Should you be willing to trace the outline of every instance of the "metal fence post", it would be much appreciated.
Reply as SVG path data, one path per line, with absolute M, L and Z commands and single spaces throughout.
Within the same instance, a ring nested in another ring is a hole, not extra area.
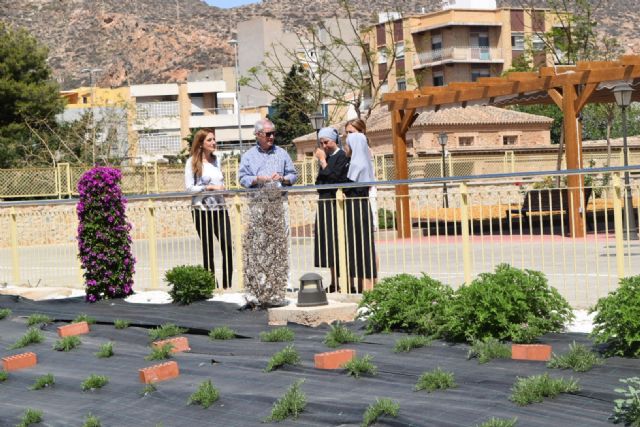
M 159 276 L 157 250 L 157 245 L 155 221 L 155 208 L 152 201 L 149 199 L 146 209 L 148 237 L 149 251 L 149 260 L 151 276 L 151 287 L 156 290 L 159 286 Z
M 613 194 L 614 198 L 613 202 L 614 206 L 614 224 L 616 255 L 617 274 L 619 279 L 624 277 L 624 244 L 623 209 L 624 188 L 619 173 L 614 173 L 612 178 Z
M 20 284 L 20 268 L 18 247 L 17 218 L 17 213 L 14 207 L 12 207 L 10 213 L 10 230 L 11 246 L 12 268 L 12 277 L 15 285 Z
M 156 194 L 159 193 L 159 179 L 158 166 L 158 162 L 156 161 L 154 161 L 154 190 Z
M 462 245 L 464 281 L 467 285 L 471 283 L 472 273 L 471 249 L 470 238 L 469 215 L 469 198 L 468 187 L 464 181 L 460 185 L 461 207 L 461 223 Z
M 338 273 L 339 275 L 338 280 L 339 288 L 341 293 L 346 293 L 349 285 L 349 280 L 347 270 L 347 262 L 348 264 L 347 256 L 345 232 L 345 196 L 342 189 L 338 189 L 336 193 L 336 212 L 337 222 L 338 250 L 339 269 Z
M 232 229 L 233 239 L 235 242 L 236 253 L 234 258 L 238 273 L 235 275 L 237 278 L 237 285 L 239 290 L 244 289 L 244 277 L 243 254 L 243 241 L 242 239 L 243 235 L 242 208 L 240 196 L 236 194 L 233 199 L 233 204 L 235 212 L 235 225 Z

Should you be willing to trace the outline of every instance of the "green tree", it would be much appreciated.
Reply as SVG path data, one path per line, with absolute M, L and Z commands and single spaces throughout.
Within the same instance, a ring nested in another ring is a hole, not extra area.
M 273 121 L 278 131 L 277 141 L 278 145 L 288 145 L 292 143 L 293 139 L 313 131 L 312 127 L 309 120 L 309 114 L 313 112 L 316 108 L 313 100 L 310 95 L 312 88 L 304 68 L 297 65 L 292 65 L 290 71 L 284 78 L 281 92 L 276 96 L 271 105 L 273 113 L 268 115 L 269 119 Z
M 16 29 L 4 23 L 0 23 L 0 169 L 32 163 L 37 156 L 33 153 L 48 151 L 47 155 L 53 160 L 54 153 L 42 146 L 42 142 L 33 131 L 45 129 L 47 124 L 55 127 L 55 115 L 63 111 L 63 102 L 59 95 L 59 85 L 51 79 L 51 70 L 47 63 L 48 50 L 24 29 Z

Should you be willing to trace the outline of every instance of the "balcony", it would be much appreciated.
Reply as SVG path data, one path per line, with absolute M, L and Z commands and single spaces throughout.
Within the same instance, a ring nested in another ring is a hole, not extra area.
M 165 117 L 179 117 L 179 103 L 176 101 L 159 101 L 157 102 L 137 103 L 136 106 L 137 117 L 142 120 Z
M 181 148 L 181 139 L 179 135 L 139 135 L 138 153 L 141 155 L 151 155 L 176 154 L 180 152 Z
M 450 63 L 504 63 L 503 49 L 491 47 L 473 47 L 468 46 L 464 47 L 450 47 L 437 50 L 422 52 L 417 53 L 419 64 L 414 66 L 414 70 L 434 66 Z

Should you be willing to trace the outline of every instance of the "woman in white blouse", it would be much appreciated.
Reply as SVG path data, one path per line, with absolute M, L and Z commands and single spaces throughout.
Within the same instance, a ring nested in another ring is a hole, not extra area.
M 195 134 L 190 151 L 190 156 L 186 163 L 185 172 L 185 183 L 186 191 L 194 195 L 192 199 L 192 214 L 197 232 L 201 240 L 203 259 L 203 266 L 215 276 L 214 267 L 214 234 L 219 242 L 222 255 L 223 289 L 231 286 L 233 271 L 232 244 L 230 222 L 223 195 L 217 194 L 207 194 L 207 192 L 225 190 L 224 178 L 220 168 L 220 159 L 215 153 L 217 147 L 214 129 L 201 129 Z

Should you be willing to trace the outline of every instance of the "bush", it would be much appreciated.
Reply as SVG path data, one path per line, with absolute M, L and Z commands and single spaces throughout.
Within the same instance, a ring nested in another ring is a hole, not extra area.
M 475 340 L 472 342 L 472 346 L 467 355 L 468 359 L 477 358 L 480 364 L 486 363 L 497 358 L 511 358 L 511 348 L 507 345 L 492 337 L 486 337 L 482 340 Z
M 109 382 L 109 378 L 107 376 L 103 376 L 94 374 L 91 374 L 82 382 L 81 387 L 83 391 L 94 390 L 104 387 Z
M 50 373 L 45 375 L 44 375 L 37 378 L 35 382 L 30 388 L 32 390 L 40 390 L 44 388 L 52 386 L 55 384 L 55 380 L 54 376 Z
M 295 337 L 295 333 L 291 329 L 287 327 L 280 327 L 267 332 L 260 332 L 259 336 L 261 341 L 266 342 L 286 342 L 293 341 Z
M 165 279 L 171 286 L 169 293 L 174 303 L 186 304 L 190 304 L 195 301 L 204 300 L 212 297 L 215 286 L 215 278 L 210 272 L 201 266 L 193 266 L 182 265 L 173 268 L 165 273 Z
M 101 427 L 101 423 L 99 419 L 91 414 L 88 414 L 84 424 L 83 423 L 83 427 Z
M 83 174 L 78 183 L 79 200 L 77 205 L 79 257 L 84 271 L 86 300 L 92 303 L 101 299 L 125 297 L 133 293 L 133 279 L 135 259 L 131 253 L 131 239 L 130 235 L 131 225 L 127 220 L 125 211 L 126 201 L 122 194 L 120 186 L 121 174 L 119 170 L 107 167 L 96 167 Z
M 270 416 L 265 419 L 265 421 L 270 422 L 276 421 L 277 422 L 282 421 L 289 417 L 298 418 L 299 414 L 304 411 L 306 404 L 306 395 L 299 389 L 304 380 L 299 380 L 294 383 L 279 400 L 274 403 Z
M 31 344 L 35 344 L 43 342 L 45 338 L 43 333 L 38 329 L 33 327 L 28 329 L 26 333 L 20 338 L 19 338 L 17 342 L 10 346 L 9 349 L 16 349 L 25 347 Z
M 545 397 L 553 398 L 561 393 L 574 393 L 580 390 L 577 381 L 572 378 L 568 380 L 563 378 L 553 379 L 547 373 L 540 375 L 536 375 L 525 378 L 518 378 L 512 389 L 512 394 L 509 399 L 519 405 L 523 406 L 543 401 Z
M 219 399 L 219 390 L 215 388 L 210 380 L 206 380 L 200 384 L 198 390 L 191 395 L 188 401 L 188 405 L 194 404 L 198 404 L 206 409 Z
M 478 427 L 515 427 L 517 422 L 517 418 L 507 419 L 491 418 L 491 419 L 485 422 L 480 425 L 475 426 Z
M 481 340 L 490 337 L 503 341 L 515 340 L 529 342 L 546 333 L 563 331 L 564 325 L 573 318 L 573 313 L 567 301 L 553 288 L 549 286 L 543 273 L 531 270 L 520 270 L 505 264 L 499 264 L 494 273 L 483 273 L 469 285 L 464 285 L 459 288 L 446 308 L 446 323 L 441 330 L 443 336 L 454 341 L 466 341 Z
M 591 351 L 585 346 L 574 341 L 569 347 L 569 351 L 567 353 L 560 355 L 553 354 L 551 359 L 547 365 L 548 368 L 567 369 L 572 369 L 576 372 L 585 372 L 602 363 L 601 358 L 595 353 Z
M 324 342 L 327 346 L 331 348 L 335 348 L 342 344 L 359 342 L 363 339 L 361 337 L 350 330 L 339 322 L 335 322 L 337 323 L 330 325 L 330 329 L 325 337 Z
M 2 308 L 4 309 L 0 309 L 0 320 L 1 320 L 11 315 L 12 314 L 12 310 L 7 308 Z
M 416 348 L 420 348 L 430 344 L 432 340 L 428 337 L 422 336 L 411 336 L 407 337 L 404 337 L 396 341 L 394 348 L 394 352 L 408 352 Z
M 374 376 L 377 375 L 377 367 L 372 363 L 373 357 L 367 354 L 363 358 L 355 357 L 349 361 L 345 363 L 342 367 L 346 370 L 348 375 L 358 378 L 364 374 L 370 375 Z
M 150 339 L 154 341 L 161 340 L 180 335 L 188 330 L 171 323 L 166 323 L 150 330 L 148 332 Z
M 68 352 L 80 346 L 81 342 L 80 338 L 76 336 L 68 336 L 60 339 L 55 342 L 53 349 L 60 351 Z
M 228 340 L 236 338 L 236 332 L 230 328 L 226 326 L 223 326 L 212 329 L 208 335 L 212 340 Z
M 76 323 L 85 322 L 90 325 L 96 323 L 96 319 L 84 313 L 82 313 L 77 316 L 76 317 L 71 323 Z
M 30 315 L 27 319 L 27 324 L 28 326 L 32 326 L 42 324 L 48 324 L 52 322 L 53 321 L 50 316 L 43 314 L 39 313 L 35 313 Z
M 157 347 L 151 347 L 151 353 L 145 357 L 145 360 L 151 361 L 158 360 L 163 360 L 172 358 L 173 351 L 172 353 L 173 345 L 170 343 L 165 343 L 164 345 Z
M 449 301 L 453 292 L 451 288 L 423 274 L 420 278 L 406 274 L 400 274 L 380 281 L 372 291 L 365 292 L 358 307 L 367 309 L 361 316 L 367 319 L 367 332 L 405 331 L 409 333 L 422 334 L 431 334 L 438 331 L 444 321 L 445 308 Z
M 114 321 L 114 325 L 115 329 L 124 329 L 129 327 L 130 323 L 128 320 L 120 319 L 115 319 Z
M 113 344 L 112 342 L 108 342 L 101 345 L 98 352 L 96 354 L 97 357 L 102 358 L 108 358 L 113 356 L 114 355 Z
M 376 402 L 370 405 L 366 410 L 363 416 L 363 421 L 361 425 L 364 427 L 366 427 L 376 423 L 379 418 L 384 415 L 395 417 L 397 418 L 400 407 L 399 403 L 395 402 L 390 399 L 376 399 Z
M 438 367 L 432 371 L 426 372 L 421 375 L 414 389 L 415 391 L 426 390 L 428 393 L 439 389 L 443 390 L 456 387 L 455 378 L 452 372 L 443 371 Z
M 378 209 L 378 226 L 380 230 L 391 229 L 395 229 L 396 224 L 395 215 L 395 211 L 390 210 L 382 208 L 383 209 Z
M 631 377 L 633 378 L 620 379 L 620 382 L 627 384 L 627 389 L 621 388 L 615 389 L 616 392 L 624 395 L 624 399 L 618 399 L 614 400 L 615 405 L 613 414 L 609 418 L 613 420 L 614 423 L 624 423 L 625 426 L 631 426 L 636 427 L 640 426 L 640 377 Z
M 607 296 L 599 299 L 597 303 L 590 311 L 597 312 L 593 322 L 594 326 L 591 336 L 596 344 L 608 344 L 603 353 L 610 356 L 640 357 L 640 275 L 621 279 L 618 289 L 612 292 Z
M 286 365 L 296 365 L 300 364 L 301 359 L 297 351 L 293 345 L 288 345 L 280 351 L 274 354 L 269 361 L 264 371 L 269 372 Z
M 20 422 L 16 427 L 26 427 L 42 422 L 43 418 L 42 411 L 29 408 L 27 408 L 24 413 L 23 417 L 22 417 Z

